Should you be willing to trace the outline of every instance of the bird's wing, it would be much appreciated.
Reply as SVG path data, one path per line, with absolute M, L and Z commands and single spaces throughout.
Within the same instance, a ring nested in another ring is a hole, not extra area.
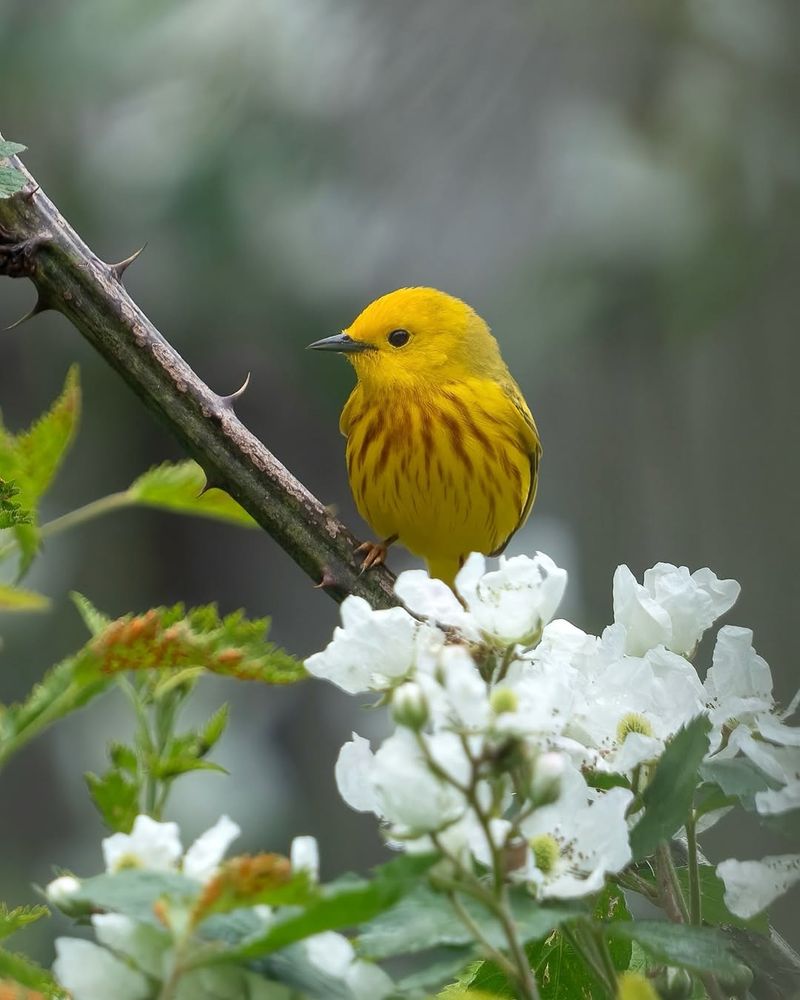
M 340 431 L 345 438 L 349 437 L 353 423 L 358 421 L 363 413 L 364 407 L 362 398 L 363 394 L 360 384 L 356 384 L 343 409 L 340 416 L 339 427 Z
M 498 548 L 489 554 L 493 557 L 502 553 L 515 533 L 525 522 L 529 514 L 535 498 L 538 482 L 538 470 L 542 452 L 541 443 L 535 421 L 519 388 L 511 378 L 508 383 L 502 383 L 502 389 L 507 401 L 512 405 L 516 425 L 520 435 L 520 443 L 529 457 L 530 467 L 530 479 L 528 492 L 516 526 Z

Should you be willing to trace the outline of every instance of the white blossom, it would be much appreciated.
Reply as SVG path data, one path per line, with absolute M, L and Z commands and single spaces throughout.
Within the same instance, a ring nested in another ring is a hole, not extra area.
M 717 873 L 725 885 L 724 901 L 729 910 L 737 916 L 747 919 L 759 913 L 800 880 L 800 854 L 768 856 L 759 861 L 740 861 L 732 859 L 721 862 L 717 867 Z
M 735 580 L 720 580 L 710 569 L 700 569 L 691 574 L 688 568 L 659 563 L 644 573 L 643 585 L 639 584 L 627 566 L 619 566 L 614 574 L 613 589 L 614 621 L 623 624 L 627 631 L 626 651 L 633 655 L 641 655 L 661 644 L 676 653 L 691 655 L 704 632 L 734 604 L 740 592 L 740 585 Z
M 481 555 L 473 552 L 455 578 L 456 589 L 465 603 L 474 624 L 483 635 L 496 642 L 505 645 L 530 642 L 540 634 L 544 626 L 552 619 L 563 596 L 567 580 L 566 571 L 560 568 L 546 555 L 539 553 L 532 559 L 526 556 L 500 557 L 498 570 L 485 572 L 485 558 Z
M 319 848 L 316 838 L 312 836 L 296 836 L 292 841 L 290 847 L 290 860 L 292 871 L 306 871 L 313 882 L 319 880 Z
M 184 855 L 178 825 L 173 822 L 159 822 L 144 814 L 140 814 L 134 821 L 130 834 L 116 833 L 102 840 L 102 849 L 107 872 L 112 873 L 125 868 L 139 868 L 156 871 L 176 871 L 180 869 L 190 878 L 204 883 L 214 876 L 225 853 L 230 845 L 241 833 L 239 826 L 223 814 L 214 826 L 197 838 Z
M 359 811 L 371 811 L 392 825 L 396 836 L 411 836 L 437 830 L 458 818 L 466 807 L 463 795 L 452 785 L 434 773 L 428 759 L 433 761 L 436 768 L 463 784 L 468 779 L 469 765 L 463 746 L 455 733 L 439 732 L 423 738 L 429 757 L 424 754 L 413 733 L 401 727 L 384 742 L 374 755 L 371 751 L 368 742 L 354 734 L 353 741 L 342 748 L 336 767 L 336 778 L 340 793 L 350 806 Z
M 53 880 L 46 886 L 45 891 L 48 901 L 53 905 L 60 908 L 68 908 L 73 897 L 80 891 L 81 885 L 80 881 L 72 875 L 62 875 Z
M 90 941 L 63 937 L 55 941 L 56 957 L 53 966 L 53 973 L 57 981 L 70 992 L 72 1000 L 107 1000 L 110 996 L 117 1000 L 147 1000 L 151 995 L 150 985 L 144 975 L 104 948 Z
M 324 651 L 311 655 L 305 662 L 306 669 L 313 675 L 330 681 L 349 693 L 354 694 L 370 689 L 381 689 L 410 672 L 415 664 L 420 647 L 428 645 L 435 647 L 443 642 L 443 636 L 434 627 L 422 625 L 401 608 L 385 609 L 374 611 L 363 598 L 352 595 L 343 600 L 340 610 L 342 625 L 334 630 L 333 639 Z
M 241 835 L 240 826 L 223 814 L 216 824 L 197 838 L 187 851 L 183 859 L 182 869 L 184 874 L 191 878 L 204 883 L 214 876 L 231 843 Z
M 157 871 L 164 870 L 175 870 L 183 852 L 177 823 L 171 822 L 161 823 L 146 815 L 142 814 L 136 817 L 130 834 L 116 833 L 102 840 L 102 849 L 107 872 L 112 873 L 121 869 L 133 867 Z
M 541 898 L 575 898 L 598 891 L 603 886 L 606 874 L 620 872 L 632 860 L 625 814 L 632 797 L 630 790 L 617 787 L 604 792 L 589 788 L 581 774 L 575 769 L 569 768 L 563 773 L 561 797 L 554 803 L 536 810 L 522 824 L 522 830 L 528 841 L 526 860 L 522 868 L 512 873 L 512 877 L 529 882 Z
M 327 974 L 344 982 L 355 1000 L 382 1000 L 394 991 L 394 985 L 388 975 L 376 965 L 356 958 L 353 947 L 349 940 L 342 935 L 332 931 L 326 931 L 308 938 L 302 944 L 308 961 Z

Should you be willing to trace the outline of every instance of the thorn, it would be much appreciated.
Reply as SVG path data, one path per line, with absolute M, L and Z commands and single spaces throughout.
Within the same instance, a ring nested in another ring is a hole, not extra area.
M 3 332 L 8 332 L 20 326 L 25 322 L 31 319 L 37 315 L 46 311 L 52 308 L 41 295 L 41 293 L 37 293 L 37 299 L 32 309 L 17 320 L 5 328 Z
M 320 582 L 314 585 L 314 589 L 324 589 L 337 585 L 337 581 L 334 575 L 329 568 L 328 566 L 323 567 L 322 576 Z
M 206 481 L 200 490 L 197 498 L 199 499 L 212 489 L 218 489 L 222 491 L 226 491 L 226 488 L 223 483 L 203 470 L 206 478 Z
M 249 385 L 251 377 L 251 373 L 248 373 L 246 378 L 241 387 L 232 394 L 218 397 L 221 403 L 226 409 L 233 410 L 236 400 L 243 396 Z
M 124 274 L 128 267 L 137 259 L 147 246 L 147 241 L 140 248 L 128 257 L 116 263 L 108 265 L 110 270 L 120 282 Z
M 41 189 L 39 184 L 35 184 L 30 190 L 23 192 L 22 197 L 26 202 L 31 202 L 35 196 Z

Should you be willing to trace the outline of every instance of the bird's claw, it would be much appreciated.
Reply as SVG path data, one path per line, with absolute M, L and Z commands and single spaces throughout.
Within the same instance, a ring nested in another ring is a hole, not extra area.
M 384 564 L 388 549 L 388 544 L 379 542 L 371 542 L 367 541 L 360 544 L 355 550 L 356 554 L 365 553 L 361 566 L 362 573 L 375 566 Z

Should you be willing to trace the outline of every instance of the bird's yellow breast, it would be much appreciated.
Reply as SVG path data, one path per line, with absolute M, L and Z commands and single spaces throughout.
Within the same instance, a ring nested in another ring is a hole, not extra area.
M 507 386 L 490 379 L 474 379 L 448 385 L 372 393 L 362 384 L 357 385 L 343 410 L 340 427 L 347 438 L 347 465 L 351 488 L 360 513 L 381 539 L 395 536 L 411 551 L 425 558 L 432 573 L 451 583 L 464 557 L 474 550 L 489 554 L 501 550 L 528 515 L 535 491 L 540 447 L 534 422 L 513 380 Z

